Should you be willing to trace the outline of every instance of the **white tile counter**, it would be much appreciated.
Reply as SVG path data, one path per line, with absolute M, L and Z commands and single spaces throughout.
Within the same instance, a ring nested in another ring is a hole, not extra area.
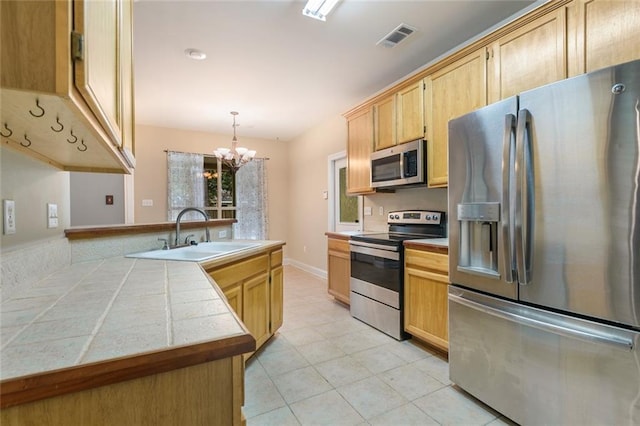
M 73 264 L 19 291 L 0 305 L 1 366 L 0 376 L 2 380 L 116 358 L 129 356 L 233 336 L 245 334 L 246 330 L 242 325 L 197 263 L 135 259 L 116 257 L 104 260 Z

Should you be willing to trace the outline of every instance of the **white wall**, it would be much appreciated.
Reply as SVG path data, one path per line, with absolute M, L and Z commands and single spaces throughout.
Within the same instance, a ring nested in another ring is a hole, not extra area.
M 290 155 L 288 165 L 290 176 L 288 187 L 289 222 L 288 226 L 287 255 L 292 262 L 310 268 L 312 272 L 326 273 L 327 253 L 326 233 L 328 220 L 328 201 L 323 198 L 323 191 L 328 190 L 328 156 L 346 149 L 347 128 L 345 119 L 341 116 L 334 116 L 288 143 Z
M 70 222 L 71 226 L 109 225 L 125 223 L 124 175 L 116 174 L 107 174 L 72 172 L 70 176 L 70 186 L 71 194 L 70 199 L 71 207 Z M 106 195 L 113 195 L 113 205 L 106 205 Z
M 0 194 L 2 200 L 10 199 L 15 201 L 16 215 L 16 233 L 11 235 L 0 235 L 0 245 L 3 250 L 12 249 L 39 241 L 63 237 L 63 229 L 70 227 L 70 192 L 69 173 L 52 167 L 47 164 L 10 149 L 3 146 L 0 150 L 1 173 Z M 47 229 L 47 203 L 56 203 L 58 208 L 58 228 Z

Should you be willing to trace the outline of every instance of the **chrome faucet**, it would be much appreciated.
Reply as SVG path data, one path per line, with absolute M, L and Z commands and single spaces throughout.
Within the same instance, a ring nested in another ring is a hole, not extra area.
M 205 218 L 205 222 L 209 220 L 209 218 L 205 211 L 198 208 L 192 207 L 187 207 L 182 210 L 178 215 L 176 221 L 176 231 L 175 246 L 178 246 L 180 239 L 180 222 L 183 215 L 187 212 L 191 211 L 195 212 L 199 212 Z M 205 225 L 206 242 L 210 242 L 210 235 L 208 227 Z

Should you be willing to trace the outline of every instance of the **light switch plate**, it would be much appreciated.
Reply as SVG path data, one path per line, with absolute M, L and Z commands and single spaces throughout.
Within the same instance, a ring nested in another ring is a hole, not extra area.
M 153 206 L 153 200 L 151 199 L 143 199 L 142 202 L 142 206 L 146 207 L 150 207 Z
M 364 215 L 367 216 L 371 216 L 372 214 L 372 207 L 368 206 L 369 207 L 364 207 Z
M 57 204 L 47 203 L 47 227 L 50 228 L 57 228 L 58 226 L 58 219 Z
M 3 232 L 5 235 L 12 234 L 16 234 L 15 211 L 15 200 L 3 200 Z

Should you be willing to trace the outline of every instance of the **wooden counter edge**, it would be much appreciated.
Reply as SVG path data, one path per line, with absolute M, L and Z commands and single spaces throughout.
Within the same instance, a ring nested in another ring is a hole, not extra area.
M 231 337 L 142 354 L 130 357 L 118 358 L 44 373 L 4 380 L 0 384 L 0 408 L 2 409 L 29 402 L 138 378 L 234 356 L 255 350 L 256 343 L 251 334 L 244 333 Z
M 404 241 L 404 247 L 409 249 L 426 250 L 437 253 L 444 254 L 448 254 L 448 247 L 440 245 L 430 244 L 427 242 L 417 242 L 408 240 L 410 241 Z
M 325 235 L 330 238 L 345 240 L 349 240 L 351 236 L 336 232 L 328 231 L 324 233 L 326 234 Z
M 175 222 L 160 222 L 160 223 L 117 225 L 90 227 L 73 228 L 65 229 L 65 237 L 71 240 L 87 239 L 123 235 L 131 235 L 156 232 L 170 231 L 175 230 L 176 226 Z M 194 229 L 206 227 L 230 226 L 238 221 L 235 219 L 214 219 L 206 222 L 202 221 L 189 221 L 181 222 L 181 229 Z

